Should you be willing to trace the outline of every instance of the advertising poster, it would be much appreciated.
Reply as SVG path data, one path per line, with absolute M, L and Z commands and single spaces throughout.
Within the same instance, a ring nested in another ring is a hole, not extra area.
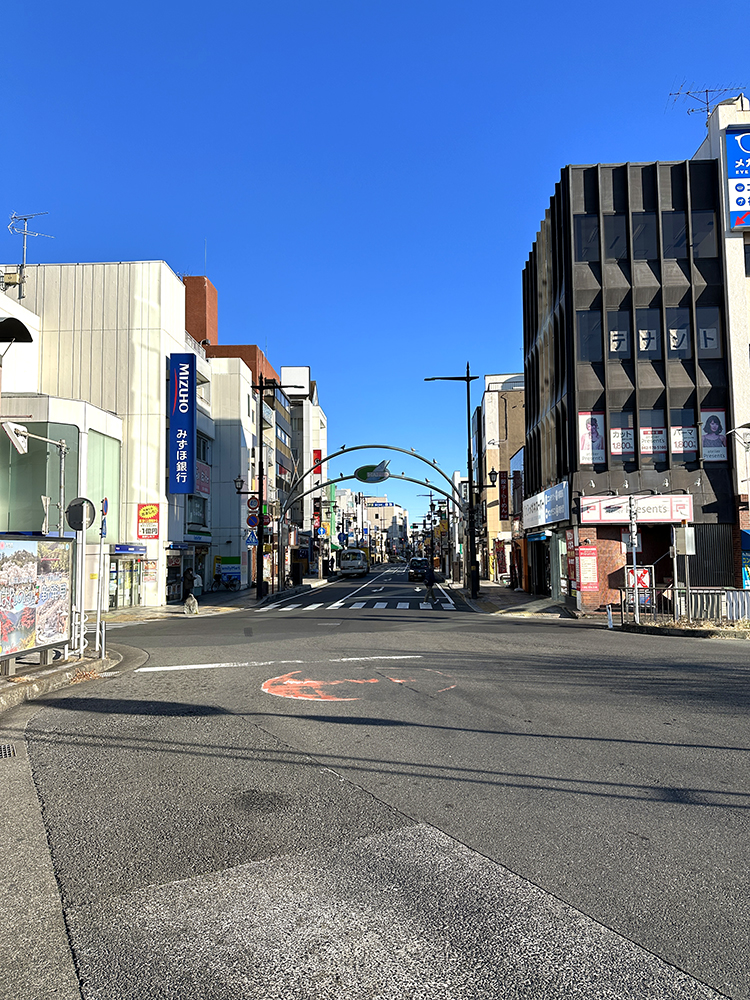
M 509 516 L 509 492 L 508 473 L 504 471 L 499 471 L 499 516 L 501 520 L 507 520 Z
M 154 540 L 159 538 L 159 504 L 138 504 L 137 513 L 137 538 L 140 540 Z
M 579 546 L 578 551 L 578 559 L 579 569 L 578 576 L 579 588 L 582 592 L 599 590 L 598 579 L 597 552 L 596 546 Z
M 727 461 L 726 422 L 725 410 L 705 410 L 701 409 L 701 430 L 704 461 Z
M 601 412 L 578 412 L 579 437 L 579 455 L 581 464 L 591 464 L 604 463 L 606 458 L 604 434 L 605 414 Z
M 725 133 L 730 226 L 733 230 L 750 230 L 750 128 L 739 126 L 728 126 Z
M 640 431 L 641 455 L 666 455 L 667 451 L 667 435 L 666 428 L 662 427 L 641 427 Z
M 634 432 L 632 428 L 611 427 L 610 432 L 610 450 L 612 456 L 634 455 Z
M 576 553 L 575 538 L 575 533 L 573 529 L 569 529 L 565 531 L 566 545 L 567 575 L 572 585 L 571 589 L 576 589 L 577 579 Z
M 69 642 L 71 633 L 71 585 L 72 543 L 65 541 L 43 541 L 7 538 L 0 540 L 0 655 L 6 656 L 58 643 Z
M 697 451 L 697 427 L 672 426 L 671 435 L 672 453 L 676 454 L 693 453 Z

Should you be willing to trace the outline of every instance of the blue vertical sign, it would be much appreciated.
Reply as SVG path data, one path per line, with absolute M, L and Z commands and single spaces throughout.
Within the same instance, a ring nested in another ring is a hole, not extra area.
M 729 205 L 729 221 L 731 230 L 750 230 L 750 128 L 738 126 L 728 126 L 725 134 Z
M 195 492 L 196 458 L 196 359 L 194 354 L 170 354 L 169 441 L 169 492 L 173 494 L 191 494 Z

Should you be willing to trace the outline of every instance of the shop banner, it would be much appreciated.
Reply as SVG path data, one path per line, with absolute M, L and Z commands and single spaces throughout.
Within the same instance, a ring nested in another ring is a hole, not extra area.
M 576 589 L 577 577 L 576 548 L 575 543 L 575 533 L 573 529 L 568 529 L 565 534 L 566 542 L 567 576 L 572 585 L 572 589 Z
M 639 524 L 648 523 L 678 523 L 682 521 L 693 522 L 693 496 L 688 494 L 657 495 L 636 497 L 637 520 Z M 580 523 L 628 523 L 630 519 L 630 496 L 616 496 L 599 499 L 590 499 L 582 497 L 580 501 Z
M 139 504 L 137 508 L 137 538 L 140 540 L 155 540 L 159 538 L 159 504 Z
M 634 432 L 632 428 L 611 427 L 610 432 L 610 449 L 612 456 L 634 455 Z
M 578 415 L 579 433 L 579 456 L 581 464 L 593 464 L 604 463 L 606 459 L 605 440 L 603 434 L 605 422 L 605 414 L 601 412 L 579 411 Z
M 525 529 L 537 527 L 563 520 L 569 520 L 569 494 L 568 483 L 564 482 L 548 488 L 543 492 L 530 498 L 523 503 L 523 525 Z
M 725 134 L 730 228 L 734 230 L 750 230 L 750 128 L 739 126 L 728 126 Z
M 206 496 L 211 495 L 211 467 L 202 462 L 196 462 L 196 493 Z
M 727 461 L 726 422 L 725 410 L 700 410 L 701 415 L 703 460 L 708 462 L 719 461 Z
M 0 540 L 0 656 L 6 656 L 71 641 L 72 545 L 70 541 L 23 539 L 6 537 Z
M 196 464 L 196 357 L 192 354 L 170 354 L 169 441 L 169 492 L 173 494 L 195 494 Z
M 697 451 L 697 428 L 688 426 L 673 426 L 671 429 L 671 437 L 672 453 L 676 454 L 693 453 Z
M 502 470 L 499 474 L 499 514 L 500 520 L 507 520 L 509 516 L 509 500 L 508 473 Z
M 666 428 L 662 427 L 641 427 L 640 432 L 640 450 L 642 455 L 659 455 L 666 454 L 667 450 L 667 435 Z

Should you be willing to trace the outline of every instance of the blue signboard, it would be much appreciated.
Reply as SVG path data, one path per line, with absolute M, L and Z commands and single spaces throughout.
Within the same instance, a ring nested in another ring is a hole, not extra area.
M 725 135 L 729 204 L 730 228 L 734 230 L 750 230 L 750 128 L 739 126 L 728 126 Z
M 548 488 L 544 493 L 544 513 L 545 519 L 544 523 L 553 523 L 559 521 L 565 521 L 569 519 L 569 503 L 568 482 L 566 481 Z
M 169 492 L 173 494 L 191 494 L 195 492 L 196 461 L 196 357 L 192 354 L 170 354 L 169 441 Z

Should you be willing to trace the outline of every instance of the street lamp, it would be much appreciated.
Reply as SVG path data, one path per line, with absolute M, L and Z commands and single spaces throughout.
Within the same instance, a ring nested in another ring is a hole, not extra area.
M 466 385 L 467 409 L 467 427 L 468 443 L 467 460 L 468 482 L 468 515 L 467 519 L 468 533 L 469 583 L 471 598 L 477 599 L 479 587 L 479 573 L 476 561 L 476 550 L 474 532 L 474 496 L 471 436 L 471 414 L 470 383 L 479 377 L 470 375 L 470 366 L 467 361 L 465 376 L 432 377 L 425 378 L 424 381 L 464 381 Z

